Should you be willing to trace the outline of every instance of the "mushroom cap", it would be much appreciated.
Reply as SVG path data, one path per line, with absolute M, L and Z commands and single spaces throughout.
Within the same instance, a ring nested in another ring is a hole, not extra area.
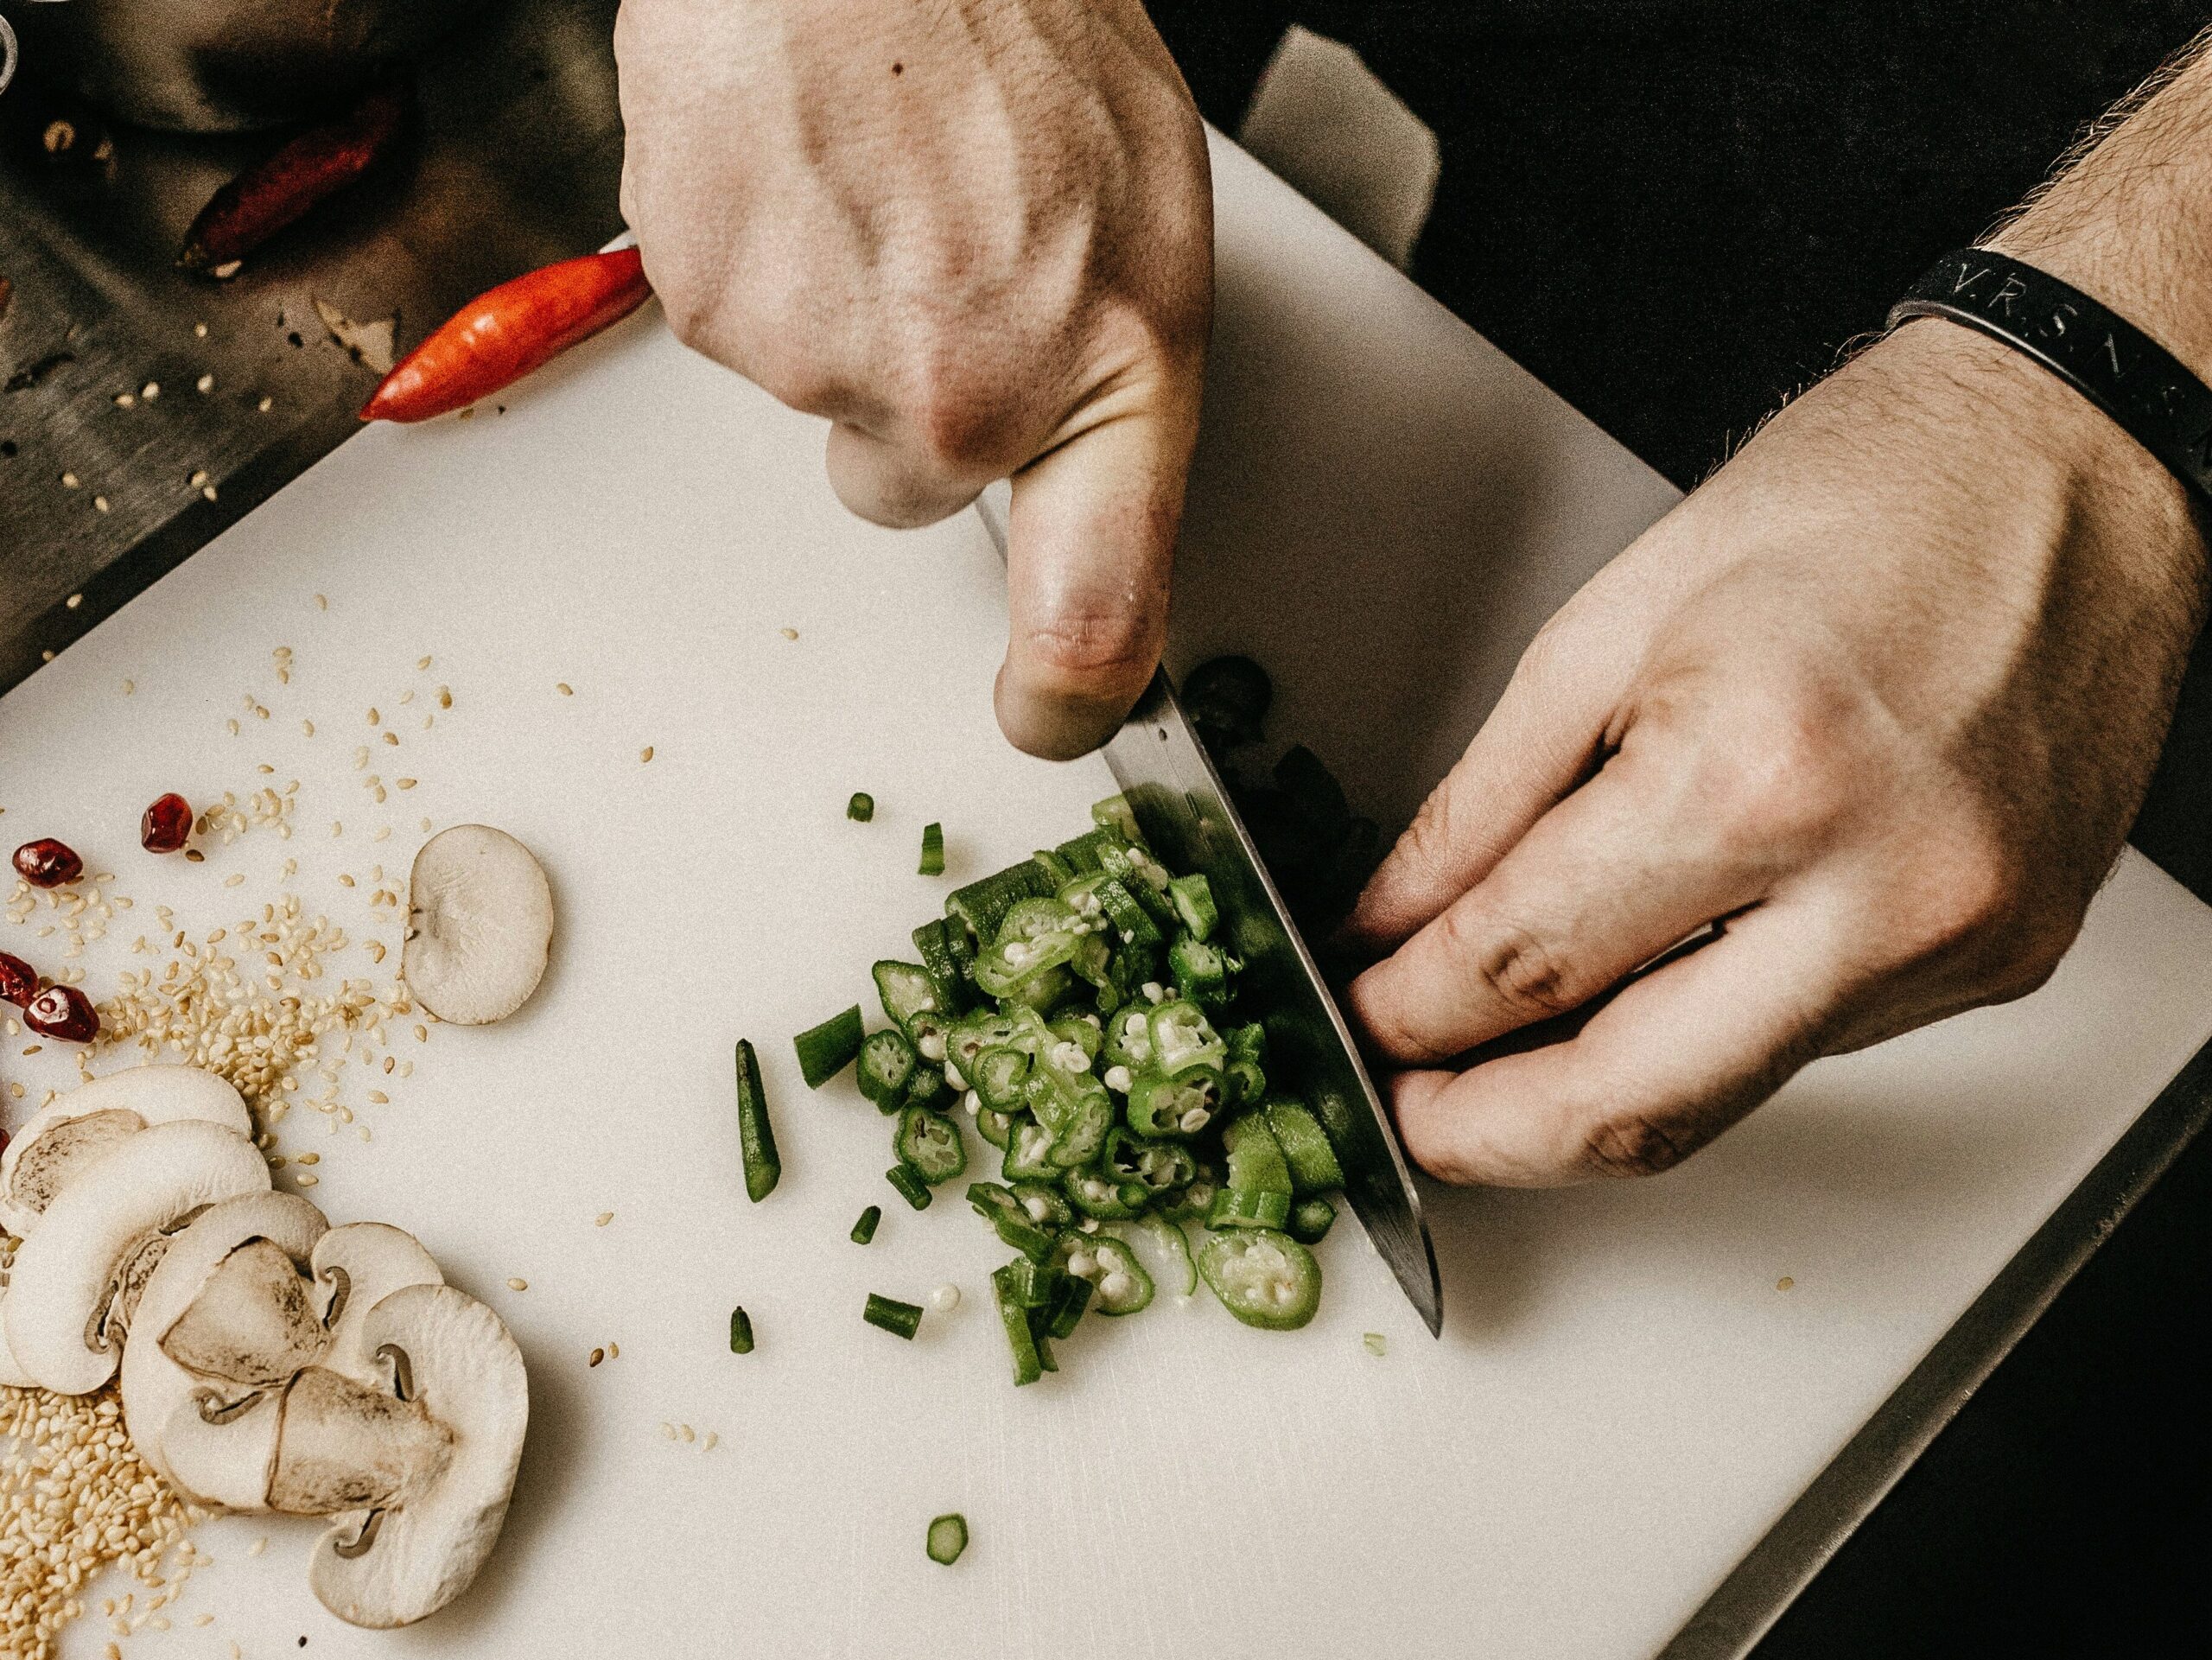
M 303 1267 L 328 1224 L 318 1208 L 297 1195 L 264 1191 L 215 1204 L 174 1237 L 141 1295 L 121 1363 L 122 1397 L 127 1428 L 142 1455 L 170 1485 L 202 1504 L 240 1511 L 264 1509 L 280 1416 L 277 1390 L 231 1422 L 210 1425 L 200 1415 L 198 1396 L 210 1383 L 171 1360 L 159 1341 L 194 1301 L 219 1264 L 251 1240 L 268 1240 Z M 242 1398 L 249 1390 L 217 1386 L 226 1400 Z
M 188 1118 L 153 1126 L 126 1138 L 48 1205 L 37 1232 L 23 1241 L 14 1260 L 4 1308 L 6 1339 L 19 1366 L 41 1386 L 64 1394 L 86 1394 L 106 1382 L 118 1364 L 115 1345 L 99 1350 L 86 1345 L 86 1328 L 110 1295 L 115 1277 L 124 1261 L 155 1235 L 203 1206 L 270 1188 L 266 1161 L 246 1138 L 221 1125 Z
M 385 1511 L 368 1546 L 349 1559 L 337 1547 L 358 1537 L 370 1517 L 361 1511 L 348 1513 L 317 1543 L 310 1567 L 310 1584 L 324 1606 L 341 1619 L 363 1627 L 386 1628 L 409 1624 L 435 1612 L 467 1588 L 498 1539 L 518 1464 L 528 1415 L 527 1380 L 521 1356 L 505 1325 L 492 1310 L 450 1286 L 416 1286 L 392 1292 L 370 1310 L 361 1337 L 372 1353 L 386 1344 L 405 1352 L 411 1396 L 451 1434 L 451 1453 L 434 1480 L 404 1493 Z
M 409 1285 L 443 1285 L 442 1270 L 414 1236 L 388 1224 L 359 1223 L 333 1228 L 316 1242 L 310 1261 L 316 1280 L 327 1289 L 323 1317 L 332 1333 L 331 1345 L 321 1364 L 350 1377 L 383 1378 L 385 1371 L 361 1336 L 370 1311 L 391 1293 Z M 334 1308 L 340 1293 L 337 1269 L 345 1278 L 344 1303 Z
M 215 1073 L 186 1065 L 148 1064 L 106 1075 L 60 1096 L 35 1115 L 0 1152 L 0 1226 L 27 1238 L 35 1229 L 47 1208 L 61 1189 L 130 1135 L 155 1124 L 190 1118 L 221 1124 L 250 1139 L 253 1130 L 246 1105 L 235 1087 Z
M 442 1021 L 457 1024 L 484 1024 L 500 1020 L 520 1008 L 535 989 L 544 971 L 553 925 L 553 900 L 545 874 L 528 849 L 509 834 L 486 825 L 467 824 L 449 828 L 431 837 L 417 852 L 410 872 L 409 932 L 403 955 L 403 976 L 417 1000 Z

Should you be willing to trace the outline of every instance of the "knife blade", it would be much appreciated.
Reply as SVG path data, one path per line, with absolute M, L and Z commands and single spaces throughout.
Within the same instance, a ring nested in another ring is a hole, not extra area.
M 1441 1335 L 1440 1282 L 1431 1237 L 1394 1130 L 1333 996 L 1295 926 L 1220 778 L 1185 717 L 1162 668 L 1102 752 L 1147 838 L 1172 868 L 1205 874 L 1232 951 L 1243 964 L 1238 981 L 1267 1010 L 1268 1072 L 1309 1103 L 1328 1132 L 1346 1174 L 1345 1194 L 1370 1240 L 1433 1335 Z M 1002 508 L 988 494 L 976 502 L 977 512 L 1003 559 L 1007 546 Z

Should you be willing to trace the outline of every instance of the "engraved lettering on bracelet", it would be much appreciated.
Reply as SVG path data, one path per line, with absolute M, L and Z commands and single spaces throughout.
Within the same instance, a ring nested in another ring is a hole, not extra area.
M 2008 275 L 1995 293 L 1991 296 L 1986 303 L 1992 310 L 2000 310 L 2008 320 L 2013 316 L 2012 302 L 2027 293 L 2026 285 L 2016 276 Z
M 2120 345 L 2113 332 L 2107 328 L 2102 345 L 2102 350 L 2109 363 L 2113 376 L 2116 378 L 2125 378 L 2129 368 L 2122 363 Z
M 2056 339 L 2065 335 L 2069 323 L 2079 315 L 2079 308 L 2069 302 L 2060 302 L 2049 314 L 2042 331 L 2046 337 Z
M 1981 278 L 1989 274 L 1990 268 L 1985 265 L 1968 270 L 1962 267 L 1960 274 L 1955 277 L 1952 286 L 1952 293 L 1955 296 L 1967 294 Z

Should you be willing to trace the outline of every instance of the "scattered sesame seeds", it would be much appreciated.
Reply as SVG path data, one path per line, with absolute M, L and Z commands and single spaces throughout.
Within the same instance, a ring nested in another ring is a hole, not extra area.
M 115 395 L 113 401 L 118 407 L 126 409 L 135 407 L 137 400 L 135 394 L 127 391 Z
M 135 679 L 126 678 L 122 682 L 124 695 L 130 696 L 135 694 Z
M 156 400 L 161 393 L 161 388 L 158 383 L 149 380 L 143 385 L 140 391 L 140 398 L 149 402 Z
M 619 1358 L 620 1352 L 619 1343 L 610 1341 L 607 1346 L 607 1352 L 609 1358 Z
M 302 1187 L 309 1187 L 318 1185 L 319 1179 L 315 1173 L 302 1173 L 296 1178 L 297 1185 Z
M 75 489 L 80 487 L 80 479 L 72 471 L 65 471 L 60 476 L 60 481 L 66 489 Z
M 378 727 L 380 720 L 379 711 L 372 706 L 368 709 L 366 717 L 368 725 L 372 728 Z
M 313 595 L 314 601 L 319 610 L 325 611 L 328 610 L 328 602 L 327 597 L 319 592 Z M 261 407 L 265 410 L 268 406 L 268 400 L 264 398 Z

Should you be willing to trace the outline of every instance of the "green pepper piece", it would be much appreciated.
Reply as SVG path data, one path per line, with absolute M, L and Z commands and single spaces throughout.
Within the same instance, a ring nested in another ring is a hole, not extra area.
M 931 1202 L 932 1195 L 930 1188 L 908 1165 L 902 1161 L 893 1166 L 886 1173 L 886 1179 L 915 1211 L 925 1210 Z
M 925 1536 L 925 1550 L 930 1560 L 941 1565 L 950 1566 L 957 1561 L 969 1543 L 969 1530 L 964 1517 L 958 1513 L 950 1513 L 934 1517 L 929 1523 Z
M 932 822 L 924 827 L 918 874 L 924 875 L 940 875 L 945 868 L 944 839 L 941 823 Z
M 983 1049 L 970 1063 L 963 1062 L 963 1069 L 983 1104 L 1007 1116 L 1024 1110 L 1027 1104 L 1024 1085 L 1033 1065 L 1031 1054 L 1008 1046 Z
M 925 966 L 887 958 L 873 964 L 872 974 L 886 1017 L 911 1037 L 915 1015 L 935 1012 L 944 1007 L 935 980 Z
M 1199 943 L 1208 940 L 1218 921 L 1218 913 L 1207 877 L 1200 872 L 1173 878 L 1168 884 L 1169 899 L 1181 924 Z
M 816 1089 L 855 1060 L 867 1035 L 860 1008 L 857 1003 L 829 1020 L 797 1035 L 793 1040 L 804 1080 L 810 1089 Z
M 976 1115 L 976 1126 L 980 1135 L 990 1145 L 1003 1152 L 1010 1148 L 1015 1116 L 986 1106 L 979 1106 Z
M 1050 1255 L 1055 1238 L 1055 1231 L 1037 1222 L 1013 1192 L 995 1183 L 979 1182 L 971 1184 L 966 1192 L 969 1202 L 976 1213 L 991 1224 L 1002 1241 L 1022 1253 L 1025 1258 L 1040 1262 Z
M 1149 1137 L 1185 1138 L 1198 1134 L 1218 1118 L 1227 1100 L 1224 1074 L 1211 1065 L 1200 1064 L 1184 1068 L 1171 1078 L 1148 1068 L 1132 1080 L 1128 1108 L 1128 1123 L 1138 1134 Z
M 736 1103 L 742 1166 L 748 1198 L 755 1204 L 766 1199 L 780 1180 L 780 1164 L 756 1056 L 750 1040 L 739 1040 L 735 1046 Z
M 1227 1048 L 1198 1004 L 1179 998 L 1153 1008 L 1147 1019 L 1152 1050 L 1149 1064 L 1163 1075 L 1176 1076 L 1190 1066 L 1203 1063 L 1217 1068 L 1227 1057 Z
M 1327 1199 L 1316 1196 L 1298 1202 L 1288 1214 L 1287 1230 L 1295 1240 L 1308 1245 L 1317 1243 L 1327 1234 L 1336 1218 L 1336 1208 Z
M 1085 1062 L 1096 1062 L 1103 1044 L 1102 1023 L 1096 1016 L 1078 1014 L 1062 1016 L 1048 1022 L 1048 1029 L 1059 1042 L 1074 1044 L 1081 1050 Z M 1087 1070 L 1071 1066 L 1070 1058 L 1055 1056 L 1054 1063 L 1067 1070 Z
M 1271 1330 L 1293 1330 L 1309 1323 L 1319 1305 L 1321 1275 L 1318 1264 L 1306 1247 L 1283 1233 L 1270 1230 L 1239 1228 L 1210 1234 L 1199 1248 L 1198 1268 L 1208 1286 L 1233 1316 L 1248 1326 Z
M 1122 843 L 1140 847 L 1147 845 L 1133 811 L 1125 795 L 1117 794 L 1093 804 L 1090 811 L 1095 826 L 1112 831 Z
M 1243 1228 L 1282 1229 L 1287 1225 L 1294 1201 L 1290 1193 L 1270 1191 L 1243 1190 L 1225 1186 L 1217 1191 L 1204 1219 L 1209 1229 Z
M 734 1354 L 744 1355 L 753 1352 L 755 1345 L 754 1336 L 751 1320 L 746 1310 L 741 1306 L 733 1309 L 730 1318 L 729 1341 L 730 1351 Z
M 935 1186 L 964 1173 L 967 1163 L 964 1145 L 957 1123 L 946 1115 L 916 1107 L 902 1110 L 894 1138 L 894 1149 L 901 1163 L 927 1184 Z
M 848 802 L 847 815 L 849 820 L 860 823 L 869 823 L 874 816 L 875 804 L 872 796 L 865 792 L 855 792 Z
M 914 1337 L 925 1311 L 918 1306 L 870 1293 L 864 1307 L 863 1319 L 866 1322 L 909 1341 Z
M 1109 1234 L 1064 1233 L 1053 1246 L 1052 1265 L 1094 1285 L 1093 1302 L 1098 1312 L 1113 1317 L 1138 1313 L 1152 1301 L 1156 1288 L 1127 1243 Z
M 1262 1111 L 1249 1110 L 1226 1126 L 1223 1141 L 1228 1154 L 1227 1188 L 1239 1193 L 1275 1193 L 1288 1198 L 1294 1193 L 1290 1168 L 1282 1148 L 1273 1135 Z
M 1096 1290 L 1090 1281 L 1071 1275 L 1064 1275 L 1060 1294 L 1054 1307 L 1046 1312 L 1044 1335 L 1055 1339 L 1064 1339 L 1073 1332 Z
M 917 1067 L 917 1053 L 902 1031 L 892 1027 L 872 1034 L 862 1044 L 857 1068 L 857 1079 L 861 1094 L 886 1114 L 899 1111 Z
M 1068 1170 L 1063 1179 L 1063 1188 L 1071 1204 L 1084 1214 L 1102 1221 L 1134 1219 L 1151 1200 L 1151 1192 L 1140 1183 L 1122 1180 L 1095 1167 Z
M 1168 952 L 1168 970 L 1181 997 L 1196 1002 L 1203 1008 L 1217 1012 L 1226 1007 L 1234 996 L 1234 976 L 1238 964 L 1218 947 L 1184 934 L 1177 938 Z
M 1061 1284 L 1067 1276 L 1065 1268 L 1026 1256 L 1008 1265 L 1010 1289 L 1027 1311 L 1051 1308 L 1059 1299 Z M 1052 1254 L 1048 1247 L 1047 1257 Z
M 1125 1185 L 1133 1183 L 1146 1189 L 1148 1195 L 1154 1196 L 1185 1186 L 1196 1177 L 1197 1164 L 1188 1149 L 1174 1142 L 1147 1138 L 1117 1125 L 1109 1133 L 1101 1161 L 1103 1171 Z
M 1288 1165 L 1294 1194 L 1300 1198 L 1344 1188 L 1345 1175 L 1321 1123 L 1303 1103 L 1293 1097 L 1279 1097 L 1266 1103 L 1263 1110 L 1268 1128 L 1279 1145 Z
M 914 929 L 911 936 L 935 995 L 935 1008 L 948 1013 L 957 1013 L 965 1008 L 971 1000 L 967 983 L 951 942 L 952 925 L 941 916 Z
M 971 951 L 978 951 L 996 938 L 1001 919 L 1009 907 L 1020 899 L 1048 895 L 1055 888 L 1049 875 L 1033 860 L 1026 860 L 955 890 L 945 900 L 945 917 L 957 924 L 952 932 L 964 932 Z
M 1200 1164 L 1192 1181 L 1184 1187 L 1163 1196 L 1155 1207 L 1159 1214 L 1171 1221 L 1207 1221 L 1221 1189 L 1217 1173 L 1211 1167 Z
M 1026 1116 L 1014 1121 L 1013 1140 L 1002 1160 L 1001 1173 L 1009 1183 L 1055 1180 L 1060 1173 L 1049 1157 L 1053 1138 L 1052 1132 Z
M 1073 1225 L 1076 1215 L 1058 1184 L 1025 1180 L 1013 1184 L 1012 1193 L 1031 1221 L 1039 1227 L 1057 1232 Z
M 991 1282 L 1013 1358 L 1015 1385 L 1021 1386 L 1034 1383 L 1042 1376 L 1043 1369 L 1030 1323 L 1029 1312 L 1017 1299 L 1013 1284 L 1012 1263 L 992 1272 Z
M 1108 1066 L 1121 1065 L 1135 1074 L 1148 1069 L 1154 1053 L 1150 1033 L 1150 1006 L 1141 1002 L 1117 1011 L 1106 1019 L 1101 1057 Z
M 881 1219 L 880 1206 L 872 1205 L 866 1207 L 856 1220 L 849 1236 L 854 1243 L 864 1245 L 871 1243 Z

